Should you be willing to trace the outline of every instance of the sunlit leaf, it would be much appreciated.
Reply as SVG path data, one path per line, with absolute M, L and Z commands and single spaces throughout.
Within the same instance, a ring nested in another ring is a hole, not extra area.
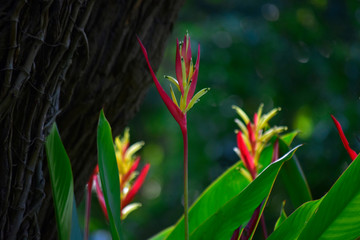
M 222 194 L 226 195 L 226 191 L 223 191 L 227 184 L 232 184 L 231 182 L 221 178 L 216 181 L 206 190 L 204 194 L 199 197 L 198 201 L 193 205 L 202 211 L 189 211 L 189 221 L 190 239 L 230 239 L 233 232 L 236 228 L 248 222 L 254 211 L 269 194 L 280 168 L 285 161 L 291 158 L 294 152 L 298 148 L 294 148 L 293 150 L 283 157 L 270 165 L 252 182 L 243 189 L 233 192 L 233 197 L 228 196 L 224 199 Z M 181 219 L 173 230 L 166 239 L 183 239 L 184 235 L 183 221 Z M 221 177 L 226 178 L 229 173 L 235 174 L 234 170 L 238 167 L 234 166 Z M 210 201 L 215 205 L 214 209 L 207 203 Z M 240 171 L 236 176 L 246 180 L 245 176 L 239 176 Z M 212 192 L 214 188 L 217 188 L 211 195 L 207 192 Z M 216 203 L 219 197 L 222 203 Z M 208 198 L 206 201 L 201 198 Z
M 300 207 L 294 212 L 284 221 L 280 224 L 277 228 L 267 239 L 268 240 L 289 239 L 289 240 L 298 239 L 298 237 L 304 227 L 315 211 L 318 207 L 321 201 L 322 200 L 317 200 L 315 201 L 311 201 L 304 204 Z
M 269 236 L 268 240 L 285 239 L 300 239 L 304 240 L 321 239 L 325 240 L 330 239 L 339 239 L 343 240 L 350 239 L 357 239 L 360 235 L 360 190 L 359 186 L 360 178 L 360 157 L 357 157 L 348 168 L 341 176 L 325 196 L 319 200 L 307 202 L 299 208 L 284 221 L 274 233 Z
M 172 231 L 174 227 L 172 226 L 169 227 L 163 230 L 154 236 L 149 239 L 150 240 L 161 240 L 165 239 L 168 234 Z
M 286 160 L 290 159 L 297 148 L 294 149 L 277 161 L 271 164 L 252 182 L 242 191 L 236 196 L 229 201 L 214 214 L 212 215 L 204 222 L 195 229 L 191 231 L 190 237 L 194 239 L 230 239 L 234 230 L 241 225 L 247 224 L 255 209 L 268 197 L 280 169 L 282 165 Z
M 281 138 L 284 142 L 286 145 L 290 147 L 291 144 L 296 136 L 298 135 L 299 131 L 294 131 L 283 135 L 282 137 L 281 135 Z
M 360 189 L 359 185 L 360 181 L 360 156 L 358 156 L 336 182 L 329 191 L 323 198 L 316 212 L 309 221 L 300 235 L 299 239 L 307 240 L 318 239 L 339 239 L 343 240 L 359 238 L 360 234 Z

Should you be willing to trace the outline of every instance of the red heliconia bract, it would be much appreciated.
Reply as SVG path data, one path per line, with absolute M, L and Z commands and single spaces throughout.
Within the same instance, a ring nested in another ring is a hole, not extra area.
M 129 191 L 121 202 L 121 209 L 122 209 L 126 206 L 132 201 L 136 194 L 139 190 L 143 184 L 147 174 L 150 167 L 150 164 L 146 164 L 142 170 Z
M 253 179 L 255 179 L 256 175 L 256 171 L 253 158 L 249 152 L 243 139 L 242 134 L 243 133 L 239 132 L 237 134 L 237 144 L 240 151 L 241 157 L 246 167 L 249 171 Z
M 358 155 L 354 150 L 350 148 L 349 143 L 344 133 L 340 124 L 337 120 L 332 114 L 331 117 L 333 120 L 340 136 L 342 142 L 346 150 L 350 156 L 350 157 L 353 161 L 357 156 Z
M 137 38 L 140 45 L 142 51 L 144 55 L 151 74 L 155 85 L 162 99 L 169 111 L 180 126 L 182 129 L 186 124 L 185 115 L 166 93 L 160 84 L 156 77 L 154 72 L 153 71 L 149 61 L 147 52 L 145 48 L 141 42 L 139 38 Z M 178 86 L 181 86 L 180 82 Z

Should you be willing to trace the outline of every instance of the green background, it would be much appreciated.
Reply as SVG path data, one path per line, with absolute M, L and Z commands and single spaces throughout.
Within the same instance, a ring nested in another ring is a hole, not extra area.
M 232 149 L 236 146 L 234 117 L 238 117 L 230 106 L 234 104 L 242 107 L 250 116 L 256 111 L 260 103 L 264 103 L 264 110 L 268 111 L 275 107 L 281 107 L 282 111 L 270 123 L 274 125 L 286 125 L 291 130 L 299 129 L 301 133 L 293 145 L 304 142 L 304 146 L 295 153 L 301 164 L 315 199 L 325 194 L 351 161 L 342 144 L 330 117 L 331 113 L 340 121 L 351 146 L 357 153 L 360 149 L 358 137 L 360 128 L 359 120 L 360 62 L 360 5 L 358 1 L 315 0 L 305 1 L 235 1 L 201 0 L 203 1 L 187 1 L 181 10 L 172 35 L 167 43 L 166 51 L 160 68 L 157 74 L 159 81 L 169 94 L 169 83 L 161 76 L 165 74 L 175 76 L 175 60 L 176 38 L 182 39 L 187 30 L 190 34 L 194 61 L 196 57 L 197 43 L 201 44 L 201 57 L 197 91 L 207 86 L 212 89 L 188 112 L 189 146 L 189 197 L 190 203 L 218 176 L 239 159 Z M 151 166 L 147 179 L 135 200 L 144 204 L 140 209 L 130 214 L 123 224 L 124 232 L 128 239 L 145 239 L 176 222 L 182 213 L 183 174 L 182 163 L 182 141 L 180 129 L 167 110 L 154 86 L 152 85 L 137 115 L 130 123 L 131 143 L 144 140 L 146 144 L 140 153 L 143 163 L 149 162 Z M 273 229 L 274 223 L 279 215 L 282 201 L 287 197 L 281 184 L 277 182 L 265 213 L 269 231 Z M 92 229 L 107 226 L 101 219 L 101 212 L 95 209 Z M 289 214 L 293 209 L 289 200 L 285 208 Z M 94 198 L 93 207 L 97 204 Z

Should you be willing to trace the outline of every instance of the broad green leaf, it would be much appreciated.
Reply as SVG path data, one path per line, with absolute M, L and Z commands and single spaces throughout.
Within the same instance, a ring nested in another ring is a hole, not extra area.
M 120 216 L 121 212 L 120 203 L 120 191 L 119 174 L 117 165 L 115 152 L 111 130 L 110 124 L 105 117 L 102 109 L 99 119 L 97 136 L 98 158 L 99 172 L 107 210 L 109 219 L 110 226 L 112 237 L 112 239 L 120 239 L 122 234 L 121 229 L 121 220 Z
M 318 239 L 339 239 L 343 240 L 359 238 L 360 234 L 360 189 L 359 185 L 360 181 L 360 154 L 340 177 L 324 197 L 319 206 L 317 211 L 309 221 L 300 235 L 299 239 L 307 240 Z
M 235 196 L 239 194 L 250 182 L 248 178 L 241 169 L 243 169 L 243 163 L 239 161 L 230 168 L 213 182 L 201 195 L 191 207 L 189 211 L 189 228 L 190 232 L 195 229 L 208 218 L 214 214 L 219 209 L 231 199 Z M 184 235 L 184 227 L 183 216 L 175 226 L 173 230 L 166 239 L 172 240 L 173 239 L 183 239 Z
M 247 224 L 255 209 L 268 197 L 282 164 L 287 160 L 291 158 L 293 154 L 298 147 L 296 147 L 280 159 L 271 164 L 253 181 L 241 192 L 230 200 L 198 226 L 196 229 L 191 229 L 190 239 L 215 239 L 219 240 L 226 239 L 226 240 L 230 239 L 235 229 L 241 225 Z M 182 239 L 183 234 L 181 234 L 168 239 Z
M 75 197 L 73 197 L 73 201 L 72 216 L 71 234 L 71 238 L 69 239 L 74 240 L 83 239 L 82 233 L 80 227 L 77 211 Z
M 322 200 L 314 200 L 316 201 L 311 201 L 304 204 L 296 210 L 283 222 L 279 225 L 276 229 L 267 239 L 268 240 L 276 240 L 280 239 L 293 240 L 297 239 L 301 232 L 304 227 L 318 207 L 321 201 Z
M 288 133 L 283 135 L 283 136 L 280 137 L 289 148 L 291 144 L 296 136 L 298 135 L 299 131 L 295 131 Z
M 287 216 L 284 208 L 285 206 L 286 201 L 283 201 L 283 202 L 281 206 L 280 215 L 275 224 L 274 229 L 275 231 L 278 228 L 280 224 L 284 222 L 287 218 Z
M 150 240 L 161 240 L 165 239 L 168 234 L 172 231 L 174 227 L 172 226 L 169 227 L 163 230 L 154 236 L 149 239 Z
M 254 211 L 269 194 L 271 190 L 277 175 L 284 161 L 290 159 L 297 148 L 296 148 L 277 161 L 271 164 L 252 182 L 239 194 L 226 203 L 226 204 L 199 226 L 198 228 L 191 232 L 191 238 L 196 239 L 230 239 L 234 230 L 241 225 L 245 225 L 251 217 Z
M 299 163 L 295 155 L 293 158 L 285 163 L 280 172 L 280 179 L 284 185 L 289 195 L 291 202 L 295 208 L 299 207 L 301 205 L 305 202 L 312 200 L 311 192 Z M 279 153 L 286 153 L 289 149 L 288 145 L 281 139 L 279 139 Z
M 54 123 L 45 144 L 52 189 L 54 204 L 56 218 L 58 231 L 59 235 L 59 239 L 64 240 L 68 240 L 70 237 L 72 220 L 73 210 L 73 202 L 74 194 L 73 179 L 71 167 L 71 164 L 61 140 L 56 124 Z

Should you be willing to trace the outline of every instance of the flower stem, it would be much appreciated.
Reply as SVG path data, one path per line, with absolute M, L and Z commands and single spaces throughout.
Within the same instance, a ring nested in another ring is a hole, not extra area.
M 186 117 L 185 119 L 185 126 L 181 128 L 183 137 L 184 153 L 184 218 L 185 236 L 185 240 L 189 240 L 189 230 L 188 211 L 188 138 L 186 122 Z

